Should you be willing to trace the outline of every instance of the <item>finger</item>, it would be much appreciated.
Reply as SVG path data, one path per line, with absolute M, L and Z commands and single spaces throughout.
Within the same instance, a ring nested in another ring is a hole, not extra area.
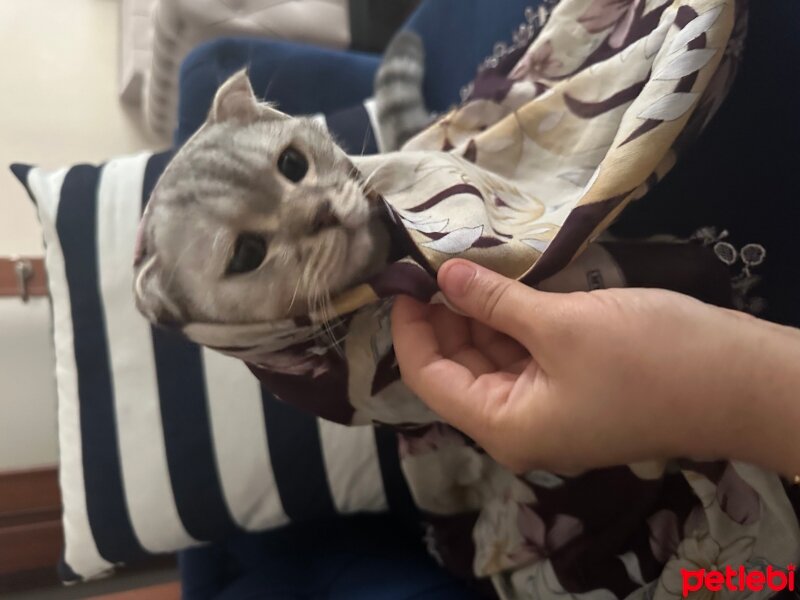
M 507 366 L 523 359 L 531 358 L 527 349 L 512 338 L 491 328 L 478 321 L 470 320 L 471 337 L 473 346 L 480 349 L 486 357 L 499 369 L 505 370 Z
M 439 351 L 442 356 L 452 360 L 468 368 L 475 377 L 496 370 L 496 366 L 491 359 L 487 357 L 483 347 L 474 343 L 471 333 L 471 324 L 473 320 L 453 312 L 444 305 L 431 306 L 428 318 L 433 328 L 439 347 Z
M 395 351 L 404 383 L 445 421 L 470 434 L 480 427 L 487 397 L 474 394 L 476 378 L 466 366 L 442 356 L 432 325 L 428 319 L 430 315 L 429 307 L 407 297 L 397 297 L 392 310 L 392 329 Z M 481 376 L 482 381 L 494 374 Z
M 442 304 L 430 306 L 429 319 L 432 325 L 443 356 L 449 357 L 465 347 L 471 345 L 471 338 L 469 326 L 469 319 L 452 311 Z
M 536 331 L 536 325 L 547 321 L 552 294 L 538 291 L 468 261 L 456 259 L 446 262 L 440 269 L 438 275 L 438 283 L 448 299 L 457 309 L 489 326 L 510 336 L 527 346 L 535 344 L 539 337 Z
M 486 442 L 498 420 L 499 413 L 495 408 L 505 405 L 518 376 L 511 373 L 494 371 L 475 377 L 466 367 L 448 359 L 441 359 L 423 367 L 406 383 L 428 406 L 446 422 L 462 431 L 480 443 Z
M 485 355 L 483 351 L 471 346 L 464 346 L 452 355 L 445 357 L 467 368 L 474 377 L 478 377 L 485 374 L 498 371 L 497 366 Z
M 527 356 L 506 366 L 503 371 L 510 374 L 518 376 L 520 375 L 529 368 L 533 366 L 539 367 L 531 356 Z
M 481 375 L 501 370 L 507 365 L 529 356 L 526 350 L 514 340 L 471 319 L 455 314 L 444 306 L 440 305 L 432 308 L 428 318 L 432 325 L 439 347 L 439 352 L 443 357 L 451 360 L 467 368 L 476 378 Z M 482 329 L 485 333 L 477 339 L 473 336 L 472 331 L 476 326 Z
M 445 307 L 424 305 L 408 297 L 400 297 L 395 302 L 392 314 L 392 332 L 397 360 L 404 372 L 404 379 L 415 377 L 426 361 L 430 363 L 446 358 L 466 369 L 475 377 L 497 370 L 494 364 L 470 343 L 469 327 L 465 318 L 457 315 Z M 448 331 L 446 327 L 455 327 L 461 331 L 454 334 Z
M 391 320 L 392 338 L 398 361 L 402 360 L 406 362 L 406 358 L 413 359 L 415 355 L 424 354 L 426 360 L 436 360 L 442 357 L 440 351 L 437 338 L 429 317 L 432 309 L 431 305 L 421 303 L 408 296 L 397 296 L 392 307 Z

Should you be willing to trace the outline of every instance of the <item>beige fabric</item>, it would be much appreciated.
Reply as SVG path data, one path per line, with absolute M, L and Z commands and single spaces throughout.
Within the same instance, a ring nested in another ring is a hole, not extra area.
M 657 28 L 602 61 L 591 63 L 591 56 L 608 37 L 608 28 L 586 31 L 593 3 L 562 0 L 549 22 L 508 76 L 513 84 L 501 101 L 475 97 L 406 144 L 405 151 L 390 158 L 370 158 L 359 163 L 376 189 L 398 213 L 406 229 L 426 260 L 434 268 L 453 255 L 470 258 L 512 277 L 526 276 L 561 231 L 574 209 L 606 203 L 614 205 L 593 215 L 594 224 L 578 247 L 563 250 L 557 262 L 563 266 L 610 223 L 630 200 L 641 195 L 676 162 L 674 145 L 696 111 L 705 124 L 710 106 L 716 106 L 725 92 L 738 43 L 729 45 L 736 15 L 734 1 L 704 0 L 672 2 L 662 13 Z M 419 211 L 420 206 L 437 194 L 466 185 L 476 189 L 456 193 L 434 207 Z M 663 0 L 630 3 L 630 10 L 655 11 L 665 6 Z M 488 248 L 475 243 L 486 235 L 504 242 Z M 680 14 L 688 19 L 697 14 L 683 29 L 676 24 Z M 428 234 L 433 230 L 448 235 L 432 240 Z M 446 153 L 429 151 L 453 148 Z
M 152 60 L 145 79 L 144 106 L 146 120 L 153 131 L 164 136 L 171 135 L 176 124 L 177 116 L 178 72 L 180 63 L 189 51 L 204 41 L 223 36 L 250 36 L 304 42 L 335 48 L 346 48 L 350 42 L 349 11 L 347 0 L 294 0 L 290 2 L 279 0 L 158 0 L 152 12 Z

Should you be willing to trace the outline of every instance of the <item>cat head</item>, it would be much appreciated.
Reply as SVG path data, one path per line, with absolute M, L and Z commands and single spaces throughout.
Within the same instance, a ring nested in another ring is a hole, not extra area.
M 320 123 L 311 119 L 292 118 L 257 100 L 245 71 L 239 71 L 219 88 L 205 124 L 175 155 L 154 188 L 139 230 L 135 262 L 135 294 L 138 310 L 155 323 L 180 326 L 191 322 L 210 323 L 245 323 L 271 321 L 316 311 L 334 294 L 364 278 L 383 262 L 375 203 L 368 199 L 354 166 Z

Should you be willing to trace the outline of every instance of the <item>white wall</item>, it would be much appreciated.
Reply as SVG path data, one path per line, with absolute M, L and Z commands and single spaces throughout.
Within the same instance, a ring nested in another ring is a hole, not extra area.
M 29 198 L 7 169 L 10 162 L 26 162 L 51 168 L 81 162 L 98 162 L 110 157 L 147 148 L 163 148 L 164 142 L 147 136 L 136 115 L 130 114 L 116 99 L 118 51 L 118 4 L 116 0 L 0 0 L 0 177 L 0 255 L 42 255 L 39 227 Z M 48 347 L 49 321 L 44 301 L 25 306 L 13 300 L 0 300 L 0 470 L 56 463 L 55 402 L 52 353 Z
M 0 397 L 0 471 L 55 464 L 57 457 L 55 382 L 53 378 L 54 360 L 49 325 L 49 301 L 38 297 L 26 305 L 16 299 L 0 299 Z

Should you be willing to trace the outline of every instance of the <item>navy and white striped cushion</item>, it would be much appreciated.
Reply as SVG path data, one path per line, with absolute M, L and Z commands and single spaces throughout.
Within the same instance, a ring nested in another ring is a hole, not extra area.
M 43 228 L 54 323 L 60 454 L 60 479 L 64 508 L 65 551 L 61 574 L 65 580 L 88 579 L 145 554 L 174 551 L 204 541 L 220 540 L 233 532 L 269 529 L 292 521 L 365 511 L 414 510 L 400 471 L 393 433 L 369 428 L 348 428 L 312 417 L 280 403 L 263 390 L 241 362 L 196 346 L 173 334 L 152 327 L 135 310 L 132 294 L 132 261 L 137 224 L 150 191 L 170 155 L 145 153 L 109 161 L 101 166 L 81 165 L 50 172 L 21 165 L 11 167 L 36 203 Z

